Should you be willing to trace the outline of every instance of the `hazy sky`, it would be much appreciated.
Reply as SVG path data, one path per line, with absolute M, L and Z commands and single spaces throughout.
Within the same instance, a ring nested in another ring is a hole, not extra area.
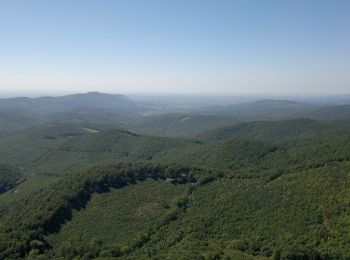
M 152 93 L 156 92 L 171 93 L 228 93 L 232 94 L 253 93 L 309 94 L 350 93 L 350 1 L 344 0 L 214 0 L 52 0 L 0 0 L 0 92 L 75 92 L 98 91 L 127 93 L 134 92 Z

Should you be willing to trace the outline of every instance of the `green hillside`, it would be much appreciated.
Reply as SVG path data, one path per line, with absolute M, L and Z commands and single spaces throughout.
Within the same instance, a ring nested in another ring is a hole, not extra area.
M 74 212 L 72 220 L 63 226 L 61 231 L 57 234 L 52 235 L 53 254 L 67 257 L 68 249 L 83 248 L 87 245 L 96 246 L 100 245 L 113 247 L 115 245 L 119 244 L 119 250 L 124 250 L 135 242 L 134 240 L 143 235 L 150 226 L 155 226 L 160 219 L 168 212 L 174 200 L 186 192 L 187 185 L 173 185 L 169 182 L 152 180 L 147 180 L 144 182 L 140 182 L 121 189 L 116 189 L 112 188 L 110 192 L 99 194 L 94 194 L 85 208 L 80 211 Z M 105 253 L 111 253 L 105 250 Z
M 273 122 L 251 122 L 209 131 L 193 139 L 147 136 L 124 130 L 96 128 L 70 124 L 59 124 L 26 130 L 0 139 L 1 163 L 10 163 L 22 168 L 27 180 L 19 184 L 17 178 L 10 188 L 16 187 L 16 192 L 11 191 L 0 194 L 0 258 L 19 258 L 24 257 L 43 258 L 84 259 L 118 257 L 125 259 L 268 259 L 345 259 L 350 256 L 348 235 L 349 217 L 349 198 L 350 146 L 348 129 L 304 119 Z
M 199 257 L 214 254 L 221 257 L 230 256 L 234 249 L 250 254 L 269 257 L 281 255 L 282 259 L 344 259 L 350 256 L 348 236 L 349 213 L 347 205 L 349 201 L 348 182 L 344 182 L 348 175 L 349 164 L 345 163 L 308 171 L 288 174 L 267 184 L 258 179 L 234 179 L 224 178 L 195 189 L 191 195 L 190 200 L 185 212 L 177 219 L 154 234 L 144 246 L 131 255 L 135 256 L 150 255 L 154 254 L 160 257 L 172 256 L 178 259 L 181 255 Z
M 52 97 L 24 98 L 26 97 L 5 99 L 0 99 L 0 137 L 13 134 L 17 131 L 34 127 L 38 127 L 48 124 L 71 124 L 98 125 L 118 127 L 125 127 L 133 121 L 138 120 L 143 112 L 148 109 L 133 100 L 123 95 L 114 95 L 95 92 L 89 92 L 89 93 Z
M 259 177 L 245 178 L 229 174 L 221 177 L 198 170 L 192 173 L 184 168 L 176 168 L 171 171 L 160 168 L 142 168 L 134 167 L 123 170 L 123 166 L 96 168 L 78 177 L 62 181 L 50 188 L 50 193 L 45 189 L 33 196 L 31 205 L 24 208 L 26 217 L 6 217 L 4 223 L 17 223 L 9 234 L 13 233 L 18 227 L 20 234 L 29 234 L 26 250 L 21 253 L 40 254 L 48 249 L 47 256 L 60 256 L 67 258 L 78 256 L 87 258 L 111 256 L 135 259 L 146 257 L 180 257 L 191 258 L 235 256 L 238 250 L 248 255 L 266 257 L 281 254 L 283 258 L 304 257 L 318 257 L 322 259 L 343 258 L 349 256 L 348 244 L 348 200 L 349 196 L 347 179 L 350 168 L 349 162 L 334 163 L 328 165 L 289 173 L 268 181 Z M 140 183 L 134 182 L 148 177 L 157 179 Z M 31 222 L 34 230 L 23 230 Z M 172 184 L 164 181 L 167 176 L 174 180 Z M 43 231 L 40 235 L 36 231 L 42 225 Z M 55 230 L 68 220 L 59 231 Z M 13 253 L 6 251 L 10 255 L 16 254 L 17 248 Z M 51 199 L 45 199 L 48 193 Z M 127 227 L 128 233 L 122 232 Z M 185 184 L 189 181 L 195 184 Z M 95 191 L 96 195 L 90 196 Z
M 274 120 L 279 120 L 303 117 L 312 113 L 316 112 L 320 107 L 312 104 L 302 103 L 290 100 L 270 99 L 260 100 L 252 102 L 235 104 L 226 106 L 218 106 L 208 109 L 212 114 L 221 115 L 229 115 L 242 121 Z
M 9 190 L 16 186 L 22 179 L 23 177 L 21 172 L 20 169 L 18 169 L 8 165 L 0 165 L 0 194 Z
M 158 154 L 162 152 L 166 154 L 168 150 L 172 150 L 181 147 L 195 146 L 197 143 L 195 141 L 172 138 L 145 136 L 128 131 L 116 129 L 111 130 L 91 129 L 85 127 L 63 124 L 49 126 L 33 128 L 7 137 L 0 138 L 0 163 L 5 163 L 14 164 L 24 168 L 24 172 L 28 175 L 41 174 L 64 175 L 80 169 L 103 163 L 148 161 Z
M 319 105 L 297 102 L 289 100 L 260 100 L 252 102 L 242 103 L 231 105 L 226 101 L 225 106 L 218 105 L 210 106 L 196 104 L 196 98 L 189 99 L 187 105 L 180 103 L 181 99 L 171 105 L 168 101 L 153 99 L 145 103 L 120 95 L 114 95 L 95 92 L 54 97 L 25 98 L 27 97 L 4 99 L 0 99 L 0 137 L 12 134 L 17 131 L 34 127 L 38 127 L 48 124 L 66 124 L 85 125 L 128 129 L 142 134 L 173 137 L 193 137 L 206 131 L 243 122 L 284 120 L 300 118 L 308 118 L 325 121 L 342 121 L 348 125 L 350 112 L 349 105 L 336 103 L 325 105 Z
M 215 141 L 236 137 L 240 137 L 257 139 L 271 141 L 277 141 L 304 138 L 320 138 L 323 136 L 327 138 L 330 134 L 339 135 L 344 133 L 338 127 L 334 128 L 334 125 L 329 124 L 308 119 L 292 119 L 294 120 L 274 121 L 263 121 L 249 122 L 221 128 L 214 129 L 201 134 L 197 137 L 201 140 L 206 142 Z

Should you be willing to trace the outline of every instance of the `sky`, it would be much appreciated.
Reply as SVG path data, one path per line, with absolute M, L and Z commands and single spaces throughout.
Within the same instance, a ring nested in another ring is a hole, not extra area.
M 350 93 L 350 1 L 346 0 L 147 0 L 0 0 L 0 93 L 66 93 L 96 91 L 114 93 L 239 94 L 314 94 L 321 95 Z

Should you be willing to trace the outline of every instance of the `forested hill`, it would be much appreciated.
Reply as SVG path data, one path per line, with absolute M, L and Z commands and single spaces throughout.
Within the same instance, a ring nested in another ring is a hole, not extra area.
M 50 123 L 56 123 L 95 124 L 111 125 L 120 127 L 124 126 L 131 120 L 139 117 L 139 114 L 146 109 L 137 102 L 123 95 L 116 95 L 93 92 L 82 94 L 78 94 L 54 97 L 50 97 L 26 98 L 27 97 L 4 99 L 0 99 L 0 136 L 9 135 L 19 130 L 28 129 L 32 127 Z
M 278 121 L 259 121 L 243 123 L 224 127 L 211 130 L 198 135 L 199 139 L 205 142 L 217 141 L 237 137 L 241 137 L 250 138 L 268 141 L 280 141 L 294 139 L 302 139 L 323 138 L 328 139 L 331 135 L 334 137 L 348 136 L 349 131 L 333 124 L 329 123 L 316 121 L 314 120 L 300 118 L 302 119 L 297 119 Z
M 0 107 L 2 111 L 9 111 L 27 113 L 31 112 L 35 115 L 46 115 L 58 113 L 67 110 L 84 107 L 89 108 L 94 108 L 127 111 L 137 111 L 141 109 L 140 105 L 139 105 L 131 99 L 121 95 L 114 95 L 95 92 L 91 92 L 83 94 L 77 94 L 54 97 L 24 98 L 0 99 Z
M 84 259 L 118 257 L 125 259 L 155 258 L 214 259 L 226 258 L 241 259 L 344 259 L 350 256 L 348 239 L 349 199 L 350 145 L 347 128 L 335 128 L 331 125 L 304 119 L 287 121 L 246 123 L 208 132 L 193 139 L 170 138 L 140 135 L 126 130 L 96 129 L 64 124 L 35 128 L 0 139 L 1 163 L 8 163 L 22 167 L 26 182 L 15 168 L 7 166 L 3 169 L 13 169 L 14 175 L 1 175 L 12 181 L 7 189 L 16 188 L 0 195 L 0 258 L 14 258 L 29 257 L 46 259 L 59 258 L 69 259 L 78 258 Z
M 265 100 L 260 100 L 252 102 L 242 103 L 224 106 L 216 106 L 207 108 L 202 112 L 213 114 L 211 115 L 230 116 L 236 118 L 236 120 L 244 121 L 281 120 L 301 118 L 308 118 L 318 120 L 330 121 L 339 120 L 348 120 L 350 115 L 350 109 L 349 100 L 344 101 L 344 103 L 339 102 L 327 104 L 320 104 L 316 101 L 311 103 L 297 102 L 292 100 L 270 99 Z
M 73 171 L 103 163 L 126 162 L 136 162 L 179 163 L 212 168 L 231 169 L 239 167 L 243 165 L 256 166 L 272 164 L 281 166 L 285 163 L 293 165 L 304 164 L 314 162 L 345 158 L 349 155 L 345 153 L 347 148 L 349 132 L 347 129 L 336 129 L 327 124 L 306 120 L 291 120 L 293 121 L 247 123 L 209 132 L 200 136 L 199 139 L 188 139 L 146 136 L 123 130 L 104 130 L 88 129 L 72 125 L 56 125 L 28 130 L 23 132 L 0 139 L 0 163 L 16 164 L 25 169 L 27 175 L 41 173 L 57 175 L 69 174 Z M 332 153 L 328 152 L 333 149 Z
M 159 98 L 134 99 L 118 94 L 108 94 L 96 92 L 79 94 L 53 97 L 48 96 L 35 98 L 20 97 L 5 99 L 0 99 L 0 137 L 10 135 L 19 131 L 49 124 L 70 124 L 93 127 L 100 126 L 104 128 L 124 128 L 142 134 L 173 137 L 192 137 L 210 130 L 246 122 L 257 121 L 270 121 L 306 118 L 328 122 L 337 121 L 337 124 L 349 125 L 350 110 L 349 101 L 344 103 L 334 102 L 327 104 L 320 102 L 312 102 L 306 103 L 289 100 L 274 99 L 262 100 L 240 103 L 236 99 L 234 105 L 227 101 L 222 105 L 219 101 L 215 101 L 218 105 L 213 106 L 211 102 L 203 100 L 200 102 L 192 96 L 192 102 L 185 105 L 183 99 L 176 98 L 163 100 Z
M 9 190 L 16 186 L 22 180 L 23 176 L 20 170 L 20 169 L 13 167 L 9 165 L 0 165 L 0 194 Z

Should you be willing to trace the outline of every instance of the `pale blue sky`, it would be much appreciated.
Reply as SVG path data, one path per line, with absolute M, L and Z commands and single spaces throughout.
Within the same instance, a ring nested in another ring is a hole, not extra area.
M 0 0 L 0 91 L 74 92 L 97 91 L 128 93 L 212 93 L 247 94 L 256 93 L 307 94 L 350 93 L 350 0 L 243 0 L 239 1 L 231 0 L 71 0 Z

